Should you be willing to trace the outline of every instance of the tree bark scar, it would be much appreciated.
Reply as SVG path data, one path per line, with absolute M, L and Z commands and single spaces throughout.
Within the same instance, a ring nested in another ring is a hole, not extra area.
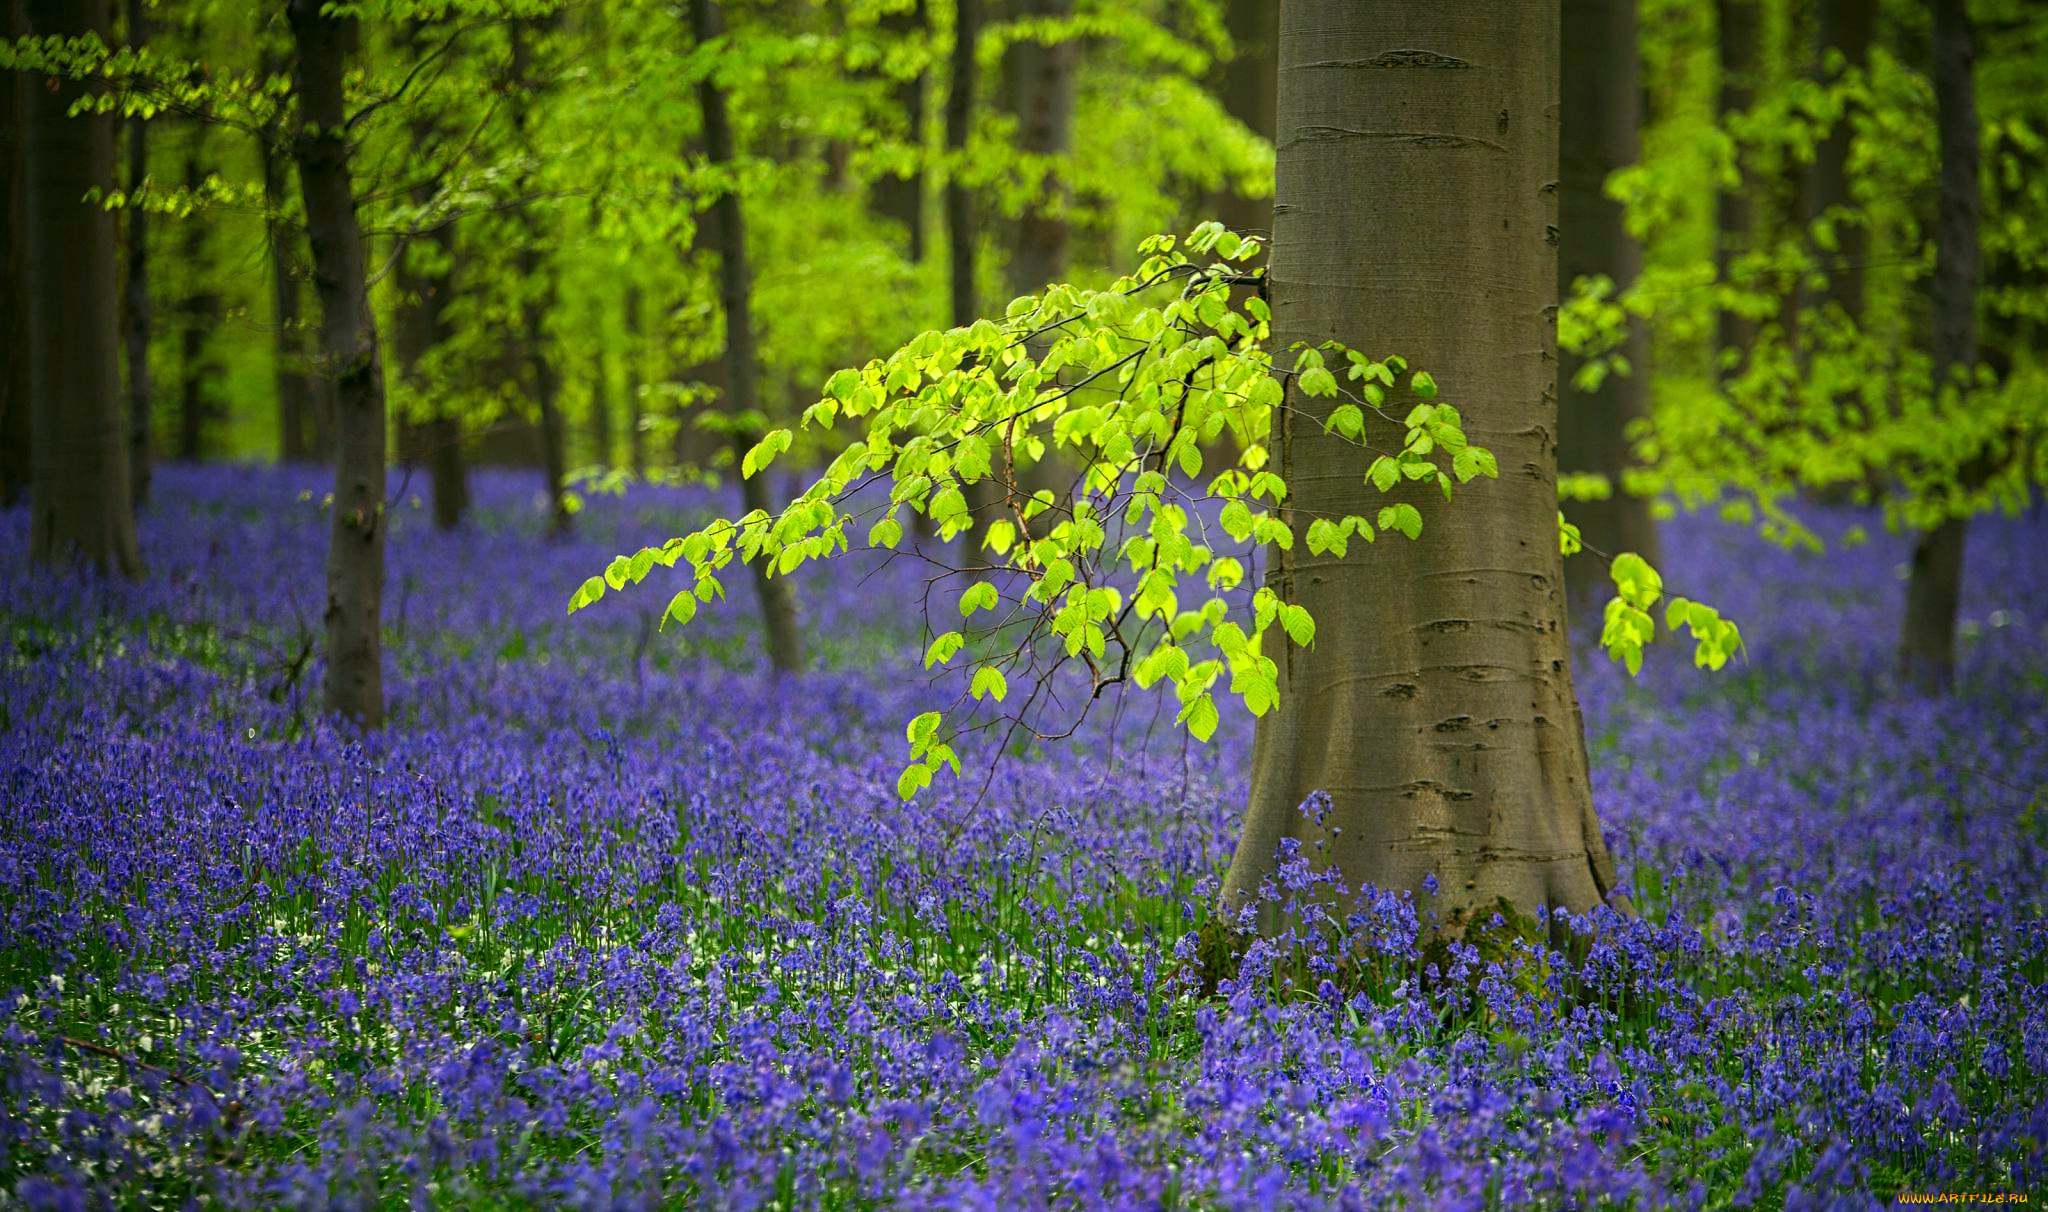
M 1466 60 L 1432 51 L 1412 49 L 1394 49 L 1367 58 L 1312 61 L 1299 65 L 1303 69 L 1334 68 L 1339 69 L 1374 69 L 1419 68 L 1450 70 L 1460 70 L 1472 67 L 1472 63 Z
M 1341 127 L 1313 125 L 1298 127 L 1294 138 L 1283 144 L 1283 148 L 1306 142 L 1329 142 L 1347 139 L 1358 139 L 1411 144 L 1418 147 L 1433 149 L 1481 148 L 1505 154 L 1508 149 L 1503 144 L 1493 140 L 1453 134 L 1428 132 L 1369 131 Z

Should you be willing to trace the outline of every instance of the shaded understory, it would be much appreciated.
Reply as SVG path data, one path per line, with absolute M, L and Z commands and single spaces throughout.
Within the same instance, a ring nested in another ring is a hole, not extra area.
M 781 684 L 754 672 L 746 592 L 682 636 L 653 628 L 667 594 L 643 589 L 565 619 L 568 592 L 615 553 L 679 531 L 708 498 L 653 488 L 591 502 L 572 541 L 547 544 L 529 479 L 484 477 L 472 530 L 444 537 L 401 495 L 386 614 L 393 726 L 360 742 L 311 720 L 325 522 L 311 473 L 165 468 L 141 532 L 151 578 L 137 586 L 27 577 L 24 510 L 0 523 L 0 1188 L 29 1203 L 339 1206 L 412 1201 L 636 1206 L 687 1198 L 718 1206 L 1092 1204 L 1525 1206 L 1881 1203 L 1898 1191 L 2038 1191 L 2048 1162 L 2048 926 L 2042 896 L 2048 815 L 2048 525 L 1993 520 L 1972 536 L 1960 694 L 1909 702 L 1888 676 L 1906 544 L 1890 536 L 1822 558 L 1781 553 L 1705 520 L 1671 526 L 1667 582 L 1743 622 L 1750 662 L 1713 677 L 1664 652 L 1635 683 L 1594 660 L 1579 666 L 1603 819 L 1643 920 L 1608 923 L 1582 965 L 1521 948 L 1417 956 L 1409 906 L 1365 900 L 1345 925 L 1366 965 L 1324 974 L 1313 956 L 1263 954 L 1219 995 L 1191 992 L 1187 960 L 1235 834 L 1250 720 L 1189 751 L 1145 698 L 1063 747 L 1013 754 L 977 804 L 978 778 L 897 803 L 903 720 L 938 702 L 914 664 L 915 568 L 807 570 L 801 592 L 822 670 Z

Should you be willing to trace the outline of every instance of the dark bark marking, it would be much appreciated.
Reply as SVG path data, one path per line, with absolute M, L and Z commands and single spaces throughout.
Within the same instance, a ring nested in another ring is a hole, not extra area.
M 1418 68 L 1448 70 L 1464 70 L 1473 66 L 1469 61 L 1437 52 L 1417 49 L 1394 49 L 1368 58 L 1314 61 L 1300 65 L 1304 69 L 1330 68 L 1345 69 L 1389 69 Z
M 1369 131 L 1333 126 L 1314 125 L 1297 127 L 1295 136 L 1282 146 L 1289 147 L 1306 142 L 1330 142 L 1353 138 L 1394 143 L 1405 143 L 1428 149 L 1482 148 L 1504 154 L 1507 150 L 1505 144 L 1492 140 L 1454 134 L 1429 132 Z

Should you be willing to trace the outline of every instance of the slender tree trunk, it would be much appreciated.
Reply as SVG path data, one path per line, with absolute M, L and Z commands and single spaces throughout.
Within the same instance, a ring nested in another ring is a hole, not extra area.
M 642 298 L 640 287 L 636 284 L 627 286 L 624 299 L 625 385 L 627 409 L 627 438 L 630 470 L 637 481 L 646 474 L 646 449 L 643 410 L 643 361 L 645 354 L 643 345 L 641 316 Z
M 594 349 L 590 366 L 591 380 L 589 435 L 596 465 L 608 469 L 612 467 L 614 444 L 612 429 L 614 407 L 611 390 L 610 367 L 605 350 L 601 344 Z
M 1613 172 L 1637 161 L 1640 101 L 1635 0 L 1564 0 L 1562 7 L 1562 136 L 1560 140 L 1558 290 L 1564 298 L 1577 278 L 1604 275 L 1624 290 L 1639 274 L 1643 253 L 1625 229 L 1621 204 L 1605 196 L 1604 183 Z M 1583 361 L 1571 353 L 1561 355 L 1558 376 L 1558 460 L 1564 470 L 1605 474 L 1615 489 L 1606 500 L 1574 503 L 1567 510 L 1592 552 L 1608 555 L 1634 551 L 1655 563 L 1659 555 L 1657 531 L 1646 500 L 1622 492 L 1623 472 L 1635 462 L 1626 429 L 1647 414 L 1647 344 L 1640 322 L 1631 321 L 1621 353 L 1630 364 L 1627 375 L 1609 374 L 1595 391 L 1581 391 L 1572 385 Z M 1567 588 L 1572 600 L 1586 602 L 1606 584 L 1605 564 L 1583 557 L 1565 562 Z
M 290 211 L 292 161 L 284 131 L 275 122 L 263 130 L 258 139 L 264 187 L 267 249 L 273 312 L 273 371 L 278 410 L 281 462 L 294 463 L 332 457 L 325 381 L 309 373 L 310 349 L 301 302 L 297 251 L 303 236 Z M 265 76 L 285 75 L 288 66 L 277 58 L 266 56 Z
M 972 324 L 978 317 L 974 270 L 979 233 L 976 229 L 973 192 L 961 176 L 972 126 L 976 84 L 975 46 L 981 30 L 981 0 L 957 0 L 948 92 L 945 109 L 945 133 L 948 168 L 945 196 L 949 246 L 949 278 L 952 322 L 956 327 Z
M 127 185 L 129 204 L 123 212 L 126 223 L 126 276 L 124 285 L 123 336 L 127 371 L 126 392 L 131 503 L 139 509 L 147 505 L 150 496 L 153 447 L 154 392 L 149 361 L 153 313 L 149 282 L 148 235 L 150 223 L 146 208 L 138 203 L 148 180 L 148 122 L 138 115 L 126 121 Z M 125 13 L 129 46 L 140 49 L 148 36 L 148 16 L 143 0 L 126 0 Z
M 1009 286 L 1014 297 L 1037 292 L 1066 278 L 1072 234 L 1066 212 L 1070 192 L 1058 163 L 1071 153 L 1079 46 L 1070 36 L 1049 45 L 1031 39 L 1013 43 L 1009 50 L 1009 68 L 1018 127 L 1018 152 L 1052 161 L 1019 218 L 1010 259 Z M 1073 17 L 1074 0 L 1029 0 L 1020 16 L 1040 20 L 1063 20 Z
M 1754 104 L 1761 35 L 1759 0 L 1717 0 L 1721 73 L 1719 107 L 1722 117 L 1748 110 Z M 1716 263 L 1718 280 L 1730 281 L 1735 261 L 1751 248 L 1756 220 L 1751 196 L 1754 186 L 1747 173 L 1740 173 L 1741 179 L 1733 188 L 1723 188 L 1718 195 Z M 1718 317 L 1716 359 L 1734 358 L 1733 367 L 1740 368 L 1757 337 L 1756 321 L 1725 308 Z
M 1223 69 L 1219 94 L 1227 113 L 1270 142 L 1275 137 L 1278 63 L 1277 49 L 1279 5 L 1272 0 L 1229 0 L 1225 22 L 1236 52 Z M 1269 236 L 1273 219 L 1273 200 L 1270 179 L 1263 192 L 1242 189 L 1230 183 L 1215 196 L 1216 218 L 1234 230 Z
M 0 361 L 0 506 L 11 507 L 26 498 L 31 484 L 30 453 L 31 449 L 27 269 L 25 106 L 26 74 L 0 71 L 0 340 L 11 354 Z M 20 0 L 0 0 L 0 36 L 11 40 L 26 31 Z
M 1308 555 L 1304 542 L 1268 553 L 1268 581 L 1315 614 L 1317 643 L 1309 652 L 1275 641 L 1282 705 L 1257 723 L 1246 826 L 1223 890 L 1226 905 L 1245 905 L 1272 874 L 1281 839 L 1298 838 L 1339 868 L 1348 883 L 1417 893 L 1434 874 L 1442 890 L 1432 905 L 1450 926 L 1505 899 L 1527 910 L 1543 904 L 1582 911 L 1602 901 L 1615 882 L 1588 791 L 1587 763 L 1569 663 L 1555 516 L 1555 248 L 1559 33 L 1557 0 L 1462 6 L 1430 0 L 1287 0 L 1281 15 L 1277 198 L 1270 276 L 1275 348 L 1333 338 L 1376 354 L 1398 352 L 1433 374 L 1474 440 L 1496 451 L 1502 476 L 1462 487 L 1455 503 L 1413 484 L 1394 490 L 1425 516 L 1420 542 L 1388 537 L 1346 560 Z M 1387 499 L 1362 481 L 1366 455 L 1321 428 L 1331 404 L 1292 391 L 1275 442 L 1297 536 L 1312 517 L 1374 513 Z M 1332 797 L 1328 838 L 1299 808 L 1317 790 Z M 1399 446 L 1398 427 L 1376 420 L 1369 447 Z
M 117 260 L 113 214 L 86 195 L 114 189 L 114 119 L 98 112 L 71 117 L 71 108 L 94 91 L 81 82 L 54 77 L 27 89 L 26 127 L 27 285 L 31 412 L 31 557 L 44 564 L 75 558 L 131 576 L 142 572 L 132 513 L 119 364 Z M 107 0 L 31 0 L 26 9 L 29 33 L 39 36 L 110 35 Z
M 954 38 L 950 56 L 948 93 L 945 108 L 945 133 L 948 168 L 945 198 L 948 231 L 951 320 L 954 327 L 971 325 L 978 317 L 975 268 L 979 239 L 974 193 L 962 176 L 973 122 L 977 76 L 975 51 L 982 25 L 981 0 L 956 0 Z M 1003 500 L 1001 488 L 992 478 L 966 485 L 964 494 L 974 523 L 961 537 L 963 566 L 974 569 L 982 560 L 981 538 L 985 524 L 995 516 Z
M 1856 109 L 1849 107 L 1818 146 L 1810 175 L 1810 209 L 1815 218 L 1854 206 L 1847 166 L 1853 140 Z M 1831 49 L 1841 51 L 1846 69 L 1866 71 L 1875 34 L 1876 7 L 1865 0 L 1821 0 L 1816 37 L 1823 55 Z M 1835 225 L 1838 244 L 1821 302 L 1837 305 L 1850 319 L 1861 321 L 1864 295 L 1864 263 L 1868 256 L 1868 231 L 1860 221 Z M 1840 76 L 1829 74 L 1825 81 L 1832 84 Z
M 906 119 L 905 141 L 917 154 L 916 166 L 907 174 L 884 174 L 871 187 L 871 208 L 879 215 L 904 226 L 907 240 L 907 257 L 914 265 L 923 262 L 927 246 L 924 216 L 925 173 L 924 169 L 925 111 L 928 73 L 921 68 L 913 77 L 896 83 L 894 100 Z M 925 0 L 917 0 L 911 12 L 890 14 L 882 21 L 882 29 L 906 41 L 921 41 L 929 36 L 929 17 Z
M 290 0 L 288 11 L 296 50 L 295 85 L 300 111 L 295 148 L 321 314 L 320 341 L 322 368 L 334 381 L 335 476 L 327 573 L 325 707 L 371 730 L 384 718 L 381 676 L 381 597 L 385 570 L 386 408 L 382 366 L 368 296 L 363 240 L 357 219 L 343 83 L 346 59 L 357 39 L 355 18 L 323 12 L 323 0 Z
M 1934 386 L 1939 393 L 1961 383 L 1977 362 L 1976 291 L 1979 277 L 1980 139 L 1973 80 L 1974 45 L 1966 0 L 1934 0 L 1932 44 L 1933 78 L 1937 100 L 1940 155 L 1940 191 L 1935 231 L 1936 263 L 1932 281 Z M 1956 629 L 1967 522 L 1959 517 L 1919 536 L 1912 557 L 1901 646 L 1901 670 L 1910 687 L 1923 694 L 1945 693 L 1953 680 Z
M 551 353 L 546 321 L 555 304 L 556 286 L 552 267 L 543 261 L 541 248 L 554 242 L 543 229 L 532 203 L 519 211 L 524 234 L 516 258 L 521 324 L 520 338 L 538 415 L 543 466 L 550 506 L 549 533 L 560 537 L 574 527 L 567 495 L 566 426 L 560 410 L 560 371 Z M 537 87 L 532 80 L 532 38 L 536 32 L 532 21 L 522 20 L 513 23 L 511 38 L 511 112 L 517 139 L 530 158 L 538 155 L 532 136 L 530 105 Z
M 299 288 L 292 271 L 290 248 L 296 230 L 285 215 L 287 162 L 278 149 L 279 132 L 273 128 L 265 131 L 260 140 L 265 197 L 267 252 L 273 308 L 273 373 L 278 413 L 280 462 L 297 463 L 310 459 L 310 392 L 303 366 Z
M 428 466 L 433 523 L 440 530 L 459 528 L 470 505 L 461 423 L 444 405 L 445 385 L 428 372 L 430 355 L 451 337 L 446 312 L 453 295 L 452 268 L 457 254 L 453 223 L 441 223 L 420 235 L 428 246 L 431 269 L 422 272 L 411 254 L 403 259 L 399 278 L 401 302 L 393 344 L 401 380 L 405 385 L 416 457 Z
M 212 285 L 214 274 L 208 243 L 210 225 L 204 215 L 188 215 L 180 230 L 182 268 L 192 286 L 180 309 L 179 416 L 178 458 L 195 462 L 205 458 L 212 419 L 214 386 L 222 370 L 211 354 L 211 336 L 221 323 L 222 299 Z M 195 131 L 185 164 L 185 188 L 196 192 L 205 182 L 204 151 L 204 126 Z
M 717 226 L 720 255 L 720 293 L 726 328 L 726 408 L 736 417 L 756 410 L 756 353 L 750 311 L 751 280 L 743 212 L 738 194 L 729 188 L 720 194 L 710 214 Z M 751 565 L 763 612 L 764 637 L 769 658 L 776 671 L 791 672 L 801 668 L 802 656 L 794 598 L 788 578 L 772 576 L 769 561 L 757 558 Z M 716 78 L 708 75 L 698 84 L 706 151 L 712 164 L 728 166 L 737 159 L 723 90 Z M 722 16 L 716 0 L 690 0 L 694 35 L 701 46 L 723 35 Z M 740 478 L 745 510 L 775 512 L 765 475 Z M 735 456 L 743 456 L 759 439 L 759 434 L 741 428 L 734 433 Z

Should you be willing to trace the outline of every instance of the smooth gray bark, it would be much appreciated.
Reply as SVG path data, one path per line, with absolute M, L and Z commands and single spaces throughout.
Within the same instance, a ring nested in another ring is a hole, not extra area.
M 1940 158 L 1940 190 L 1935 230 L 1936 262 L 1931 284 L 1935 389 L 1939 391 L 1971 372 L 1977 361 L 1976 291 L 1980 272 L 1980 136 L 1973 79 L 1974 47 L 1966 0 L 1934 0 L 1931 70 L 1937 99 Z M 1901 671 L 1912 688 L 1927 695 L 1946 691 L 1953 680 L 1956 625 L 1968 522 L 1955 518 L 1919 536 L 1912 556 L 1900 650 Z M 1982 470 L 1972 467 L 1959 472 L 1966 479 L 1981 476 Z
M 381 597 L 385 573 L 386 403 L 382 365 L 368 297 L 364 245 L 357 217 L 343 82 L 346 60 L 357 39 L 355 18 L 322 12 L 322 0 L 289 0 L 288 13 L 297 53 L 295 84 L 299 113 L 295 151 L 311 249 L 313 277 L 321 308 L 320 367 L 333 382 L 334 478 L 327 577 L 324 707 L 369 730 L 381 726 L 384 710 L 381 675 Z
M 1226 906 L 1245 905 L 1273 871 L 1277 845 L 1290 836 L 1340 870 L 1348 883 L 1419 893 L 1432 873 L 1442 889 L 1431 905 L 1449 926 L 1498 902 L 1586 910 L 1606 897 L 1615 880 L 1590 800 L 1585 749 L 1571 677 L 1555 513 L 1555 250 L 1559 24 L 1556 0 L 1465 6 L 1423 1 L 1288 0 L 1281 10 L 1278 169 L 1270 284 L 1275 347 L 1334 339 L 1379 356 L 1397 352 L 1433 374 L 1474 440 L 1497 453 L 1500 479 L 1473 481 L 1448 503 L 1433 489 L 1397 488 L 1425 517 L 1420 542 L 1387 537 L 1345 559 L 1311 555 L 1299 536 L 1291 552 L 1269 552 L 1268 580 L 1318 619 L 1316 646 L 1305 652 L 1274 638 L 1281 704 L 1257 726 L 1245 829 L 1222 891 Z M 1291 391 L 1275 443 L 1297 537 L 1312 517 L 1373 513 L 1389 499 L 1363 482 L 1367 455 L 1319 425 L 1332 403 Z M 1318 790 L 1332 797 L 1329 838 L 1298 807 Z M 1376 420 L 1366 439 L 1380 450 L 1399 446 L 1398 427 Z
M 71 108 L 92 90 L 86 83 L 56 76 L 26 89 L 26 214 L 29 390 L 31 402 L 31 558 L 40 564 L 79 559 L 100 568 L 138 576 L 142 570 L 133 521 L 121 387 L 115 223 L 113 213 L 86 198 L 91 191 L 111 192 L 115 185 L 114 118 L 99 112 L 70 117 Z M 39 36 L 110 35 L 107 0 L 31 0 L 25 8 L 29 33 Z
M 743 211 L 738 194 L 728 189 L 720 194 L 709 215 L 717 224 L 721 303 L 725 319 L 725 407 L 737 417 L 758 408 L 756 349 L 751 319 L 751 280 Z M 757 559 L 750 565 L 763 614 L 765 648 L 774 669 L 784 672 L 798 671 L 803 660 L 794 598 L 788 578 L 773 576 L 767 559 Z M 714 76 L 707 76 L 699 85 L 706 152 L 711 163 L 729 166 L 736 158 L 724 91 Z M 716 0 L 690 0 L 694 34 L 701 45 L 722 35 L 722 15 Z M 740 478 L 745 510 L 775 512 L 765 474 Z M 759 439 L 759 434 L 743 427 L 734 432 L 735 458 L 741 458 Z
M 1563 107 L 1560 145 L 1558 283 L 1560 298 L 1567 297 L 1576 279 L 1604 274 L 1623 290 L 1641 273 L 1642 251 L 1625 229 L 1622 206 L 1603 192 L 1608 176 L 1638 159 L 1640 110 L 1639 62 L 1635 0 L 1565 0 L 1561 6 Z M 1647 415 L 1648 345 L 1640 322 L 1631 322 L 1621 353 L 1631 365 L 1628 375 L 1609 374 L 1593 392 L 1572 386 L 1583 359 L 1562 353 L 1558 373 L 1558 459 L 1562 470 L 1603 474 L 1615 488 L 1606 500 L 1571 503 L 1565 511 L 1580 530 L 1590 554 L 1566 561 L 1566 587 L 1573 601 L 1588 602 L 1608 584 L 1605 561 L 1593 557 L 1631 551 L 1655 563 L 1659 560 L 1657 529 L 1646 500 L 1622 492 L 1623 473 L 1635 462 L 1626 428 Z

